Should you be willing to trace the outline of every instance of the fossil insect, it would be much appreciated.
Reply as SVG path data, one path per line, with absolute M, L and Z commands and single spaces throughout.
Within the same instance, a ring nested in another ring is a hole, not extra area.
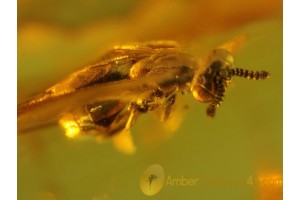
M 65 129 L 68 136 L 71 137 L 79 135 L 88 135 L 108 137 L 125 130 L 129 130 L 136 120 L 141 114 L 151 112 L 162 108 L 162 121 L 167 120 L 170 115 L 172 108 L 177 96 L 181 94 L 191 93 L 196 100 L 208 104 L 206 115 L 211 118 L 215 117 L 217 109 L 223 101 L 226 89 L 230 84 L 232 78 L 236 76 L 246 78 L 252 80 L 258 80 L 265 79 L 271 75 L 266 71 L 253 71 L 236 67 L 234 63 L 233 57 L 226 48 L 217 48 L 201 63 L 193 56 L 182 51 L 175 42 L 167 41 L 156 41 L 154 42 L 144 43 L 125 46 L 117 46 L 102 57 L 98 63 L 84 68 L 72 74 L 64 80 L 50 88 L 43 93 L 24 104 L 18 107 L 18 115 L 21 116 L 41 105 L 54 101 L 61 98 L 70 96 L 65 105 L 66 109 L 62 111 L 58 117 L 60 125 Z M 76 98 L 91 98 L 87 100 L 81 100 L 79 104 L 73 105 L 72 94 L 78 94 Z M 37 120 L 38 115 L 31 115 L 31 121 Z M 103 91 L 98 92 L 92 88 L 102 87 Z M 84 91 L 89 91 L 88 95 L 83 95 Z

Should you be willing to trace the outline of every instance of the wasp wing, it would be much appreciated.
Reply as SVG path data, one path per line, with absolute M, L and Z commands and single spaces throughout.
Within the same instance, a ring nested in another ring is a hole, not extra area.
M 154 54 L 161 49 L 172 48 L 177 48 L 174 42 L 153 42 L 141 44 L 122 46 L 117 46 L 102 57 L 98 63 L 86 67 L 72 74 L 62 81 L 47 90 L 43 93 L 24 103 L 18 106 L 18 128 L 19 132 L 48 124 L 56 121 L 61 114 L 68 111 L 77 106 L 83 105 L 94 101 L 98 99 L 104 100 L 113 99 L 118 99 L 128 101 L 139 96 L 147 95 L 147 93 L 152 89 L 148 87 L 138 87 L 145 85 L 150 82 L 155 80 L 159 80 L 163 74 L 144 77 L 138 77 L 134 79 L 129 79 L 128 74 L 130 69 L 134 63 L 147 58 Z

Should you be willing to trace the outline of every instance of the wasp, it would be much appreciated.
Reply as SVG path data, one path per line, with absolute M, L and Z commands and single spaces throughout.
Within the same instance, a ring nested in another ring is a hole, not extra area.
M 197 101 L 208 104 L 206 114 L 210 118 L 214 118 L 218 108 L 222 104 L 226 91 L 233 77 L 240 77 L 252 80 L 261 80 L 269 77 L 270 73 L 266 71 L 254 71 L 235 67 L 233 56 L 226 48 L 218 48 L 212 51 L 202 63 L 195 57 L 182 51 L 176 42 L 170 41 L 155 41 L 153 42 L 141 43 L 132 45 L 116 46 L 101 57 L 98 63 L 88 66 L 72 74 L 65 79 L 31 100 L 18 107 L 18 116 L 21 116 L 42 105 L 53 102 L 61 98 L 65 98 L 65 104 L 61 104 L 64 109 L 58 116 L 60 125 L 65 129 L 68 136 L 87 135 L 106 137 L 110 137 L 130 129 L 140 115 L 160 109 L 162 112 L 161 121 L 167 120 L 178 95 L 191 93 Z M 38 114 L 32 114 L 30 120 L 32 124 L 36 120 L 41 120 Z M 72 94 L 75 98 L 87 98 L 73 105 L 74 100 Z M 90 92 L 85 94 L 85 90 Z M 93 89 L 97 88 L 102 90 Z

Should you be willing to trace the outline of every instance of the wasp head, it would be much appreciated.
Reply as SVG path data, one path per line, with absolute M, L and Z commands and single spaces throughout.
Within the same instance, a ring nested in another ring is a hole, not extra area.
M 232 76 L 238 76 L 254 80 L 264 79 L 270 76 L 269 72 L 263 71 L 254 71 L 246 70 L 234 67 L 234 61 L 233 57 L 227 50 L 223 49 L 215 49 L 212 53 L 208 59 L 205 71 L 202 70 L 197 72 L 194 77 L 191 90 L 194 97 L 197 100 L 204 103 L 210 103 L 207 109 L 207 116 L 213 118 L 217 109 L 223 101 L 224 94 L 226 89 L 230 84 Z

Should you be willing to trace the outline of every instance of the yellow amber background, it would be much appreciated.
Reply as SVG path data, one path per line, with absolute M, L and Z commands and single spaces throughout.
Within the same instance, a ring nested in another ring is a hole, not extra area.
M 133 156 L 124 155 L 115 150 L 111 142 L 100 144 L 94 139 L 83 139 L 75 140 L 65 137 L 62 129 L 57 126 L 46 127 L 23 135 L 18 135 L 18 199 L 68 200 L 87 199 L 93 200 L 120 199 L 234 199 L 282 199 L 282 45 L 282 1 L 275 0 L 217 0 L 213 1 L 195 0 L 188 1 L 170 0 L 155 1 L 147 0 L 104 1 L 88 0 L 73 1 L 46 0 L 42 1 L 30 0 L 18 0 L 18 102 L 22 102 L 29 97 L 42 91 L 82 66 L 92 63 L 112 45 L 139 41 L 165 39 L 176 40 L 185 47 L 187 51 L 199 56 L 213 48 L 237 36 L 246 35 L 248 40 L 235 56 L 236 66 L 252 69 L 263 69 L 271 71 L 271 78 L 265 81 L 250 81 L 238 78 L 233 79 L 231 88 L 227 90 L 225 99 L 214 120 L 208 119 L 205 114 L 206 105 L 196 102 L 191 95 L 186 95 L 181 98 L 177 113 L 173 114 L 175 123 L 162 124 L 149 114 L 141 117 L 132 129 L 133 137 L 137 150 Z M 160 192 L 152 197 L 145 196 L 140 189 L 140 178 L 144 170 L 152 164 L 162 165 L 166 177 L 200 179 L 196 186 L 164 186 Z M 170 133 L 165 128 L 172 129 L 182 121 L 176 132 Z M 187 104 L 189 109 L 182 109 Z

